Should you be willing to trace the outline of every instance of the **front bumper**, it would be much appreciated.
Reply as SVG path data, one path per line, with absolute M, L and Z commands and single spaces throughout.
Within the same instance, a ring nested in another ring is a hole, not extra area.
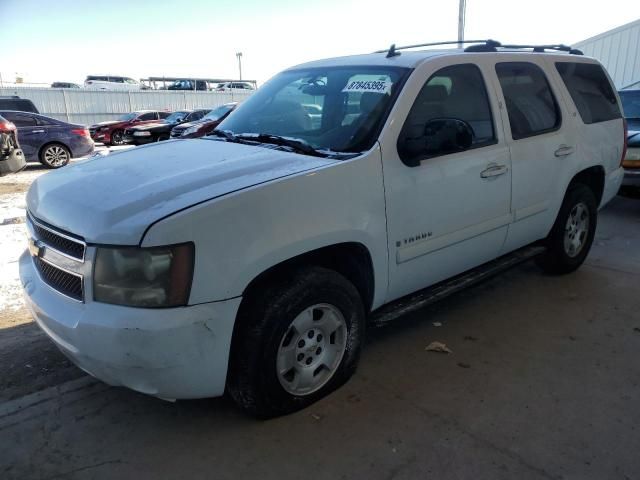
M 20 275 L 27 305 L 37 323 L 68 358 L 85 371 L 111 385 L 127 387 L 136 391 L 167 399 L 203 398 L 222 395 L 225 387 L 229 353 L 234 323 L 241 298 L 179 308 L 157 309 L 134 308 L 93 302 L 88 296 L 85 302 L 74 301 L 62 295 L 43 282 L 27 250 L 20 258 Z
M 91 138 L 94 142 L 99 143 L 109 143 L 110 141 L 110 132 L 108 131 L 103 132 L 97 131 L 95 133 L 91 134 Z
M 135 145 L 137 146 L 155 142 L 159 139 L 153 135 L 144 137 L 138 136 L 129 135 L 125 134 L 123 138 L 124 143 L 130 145 Z

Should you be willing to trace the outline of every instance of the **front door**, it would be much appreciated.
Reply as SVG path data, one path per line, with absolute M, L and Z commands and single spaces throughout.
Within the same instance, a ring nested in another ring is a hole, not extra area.
M 480 54 L 470 63 L 456 64 L 449 58 L 434 60 L 416 70 L 408 81 L 402 99 L 397 105 L 388 129 L 382 136 L 387 210 L 389 265 L 389 301 L 425 287 L 474 267 L 498 256 L 503 245 L 511 218 L 511 170 L 509 150 L 505 143 L 495 95 L 486 79 L 492 73 L 483 67 Z

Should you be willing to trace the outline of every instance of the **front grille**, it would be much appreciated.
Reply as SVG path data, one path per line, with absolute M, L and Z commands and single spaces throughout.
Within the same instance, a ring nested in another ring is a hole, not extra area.
M 45 226 L 40 222 L 34 219 L 29 215 L 29 220 L 38 240 L 40 240 L 46 245 L 66 255 L 78 260 L 83 261 L 85 252 L 85 244 L 79 240 L 75 240 L 68 235 L 57 232 L 52 229 Z
M 44 282 L 61 293 L 77 301 L 83 301 L 84 298 L 82 277 L 76 274 L 71 273 L 54 266 L 45 261 L 39 257 L 33 257 L 34 263 Z
M 173 129 L 170 134 L 171 137 L 173 138 L 180 137 L 184 130 L 183 129 L 179 130 Z

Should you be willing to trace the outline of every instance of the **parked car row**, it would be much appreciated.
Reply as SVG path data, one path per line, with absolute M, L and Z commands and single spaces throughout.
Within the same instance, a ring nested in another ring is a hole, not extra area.
M 179 79 L 174 81 L 169 85 L 160 89 L 187 91 L 216 91 L 220 92 L 231 91 L 251 91 L 256 89 L 254 83 L 241 81 L 223 82 L 221 83 L 203 79 Z M 129 91 L 138 90 L 151 90 L 151 86 L 129 77 L 109 75 L 88 75 L 84 83 L 84 88 L 102 90 L 125 90 Z M 68 82 L 53 82 L 50 88 L 81 88 L 79 84 Z

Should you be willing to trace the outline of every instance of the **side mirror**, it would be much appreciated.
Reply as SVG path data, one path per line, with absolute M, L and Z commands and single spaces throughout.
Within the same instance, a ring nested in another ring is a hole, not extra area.
M 472 146 L 474 135 L 473 129 L 468 122 L 460 119 L 443 117 L 429 120 L 424 126 L 422 134 L 415 137 L 405 137 L 398 145 L 400 154 L 405 164 L 412 167 L 419 166 L 421 160 L 430 157 L 460 152 L 468 149 Z

